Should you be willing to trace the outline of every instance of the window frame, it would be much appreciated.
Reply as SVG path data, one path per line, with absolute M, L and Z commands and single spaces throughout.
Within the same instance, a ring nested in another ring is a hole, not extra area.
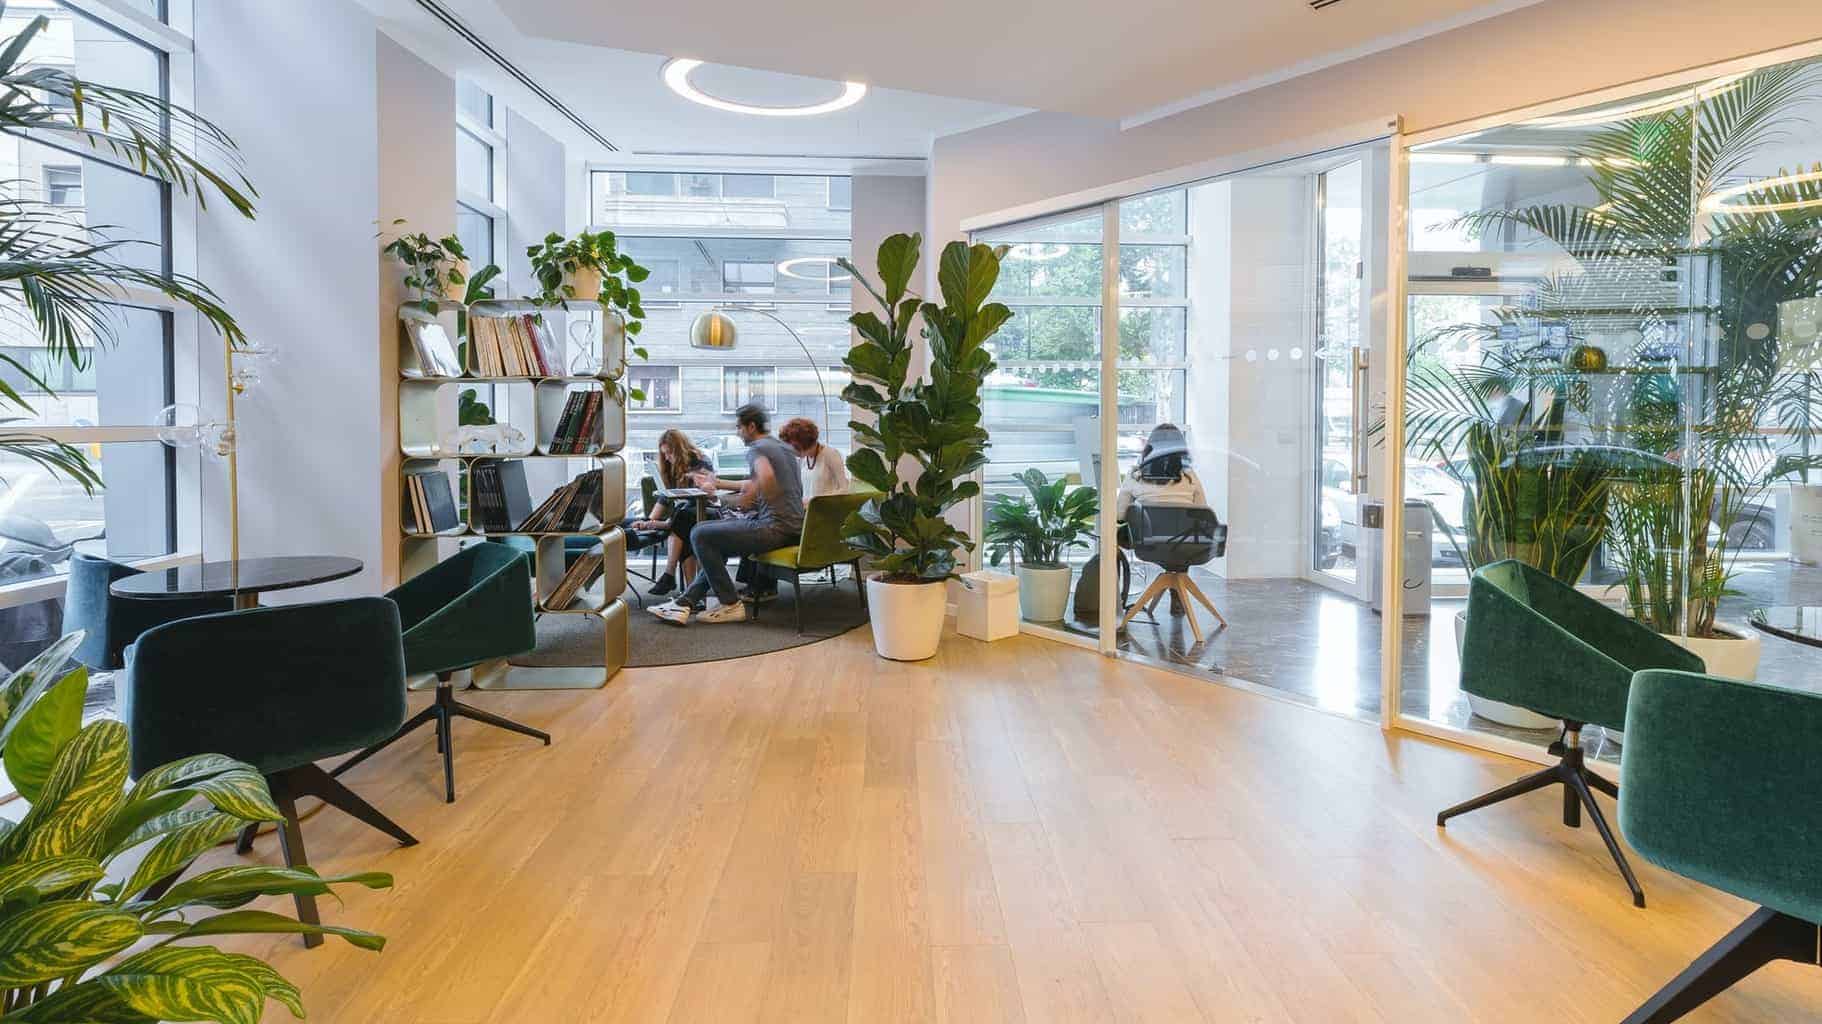
M 720 367 L 721 374 L 720 391 L 723 414 L 733 414 L 743 405 L 756 399 L 750 396 L 742 402 L 730 405 L 728 401 L 729 375 L 731 371 L 761 371 L 765 382 L 766 393 L 756 400 L 769 410 L 774 409 L 777 390 L 778 367 L 774 365 L 753 363 L 755 364 L 727 364 Z
M 675 383 L 674 404 L 665 406 L 645 405 L 636 405 L 629 399 L 625 412 L 630 416 L 675 415 L 683 414 L 684 408 L 683 365 L 679 363 L 640 363 L 629 364 L 627 375 L 628 388 L 640 387 L 639 378 L 650 375 L 650 370 L 673 370 Z M 650 393 L 648 389 L 646 402 L 650 402 Z

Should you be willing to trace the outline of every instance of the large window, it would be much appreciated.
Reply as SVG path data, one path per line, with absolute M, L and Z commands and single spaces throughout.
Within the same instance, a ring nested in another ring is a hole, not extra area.
M 849 411 L 839 395 L 847 380 L 839 365 L 849 346 L 849 279 L 833 263 L 850 252 L 849 179 L 812 175 L 752 174 L 699 170 L 598 170 L 591 173 L 592 223 L 616 232 L 621 247 L 652 272 L 640 288 L 649 315 L 639 340 L 651 357 L 644 367 L 636 363 L 628 373 L 646 396 L 629 425 L 629 465 L 639 467 L 665 428 L 683 429 L 728 469 L 744 465 L 730 412 L 748 400 L 772 408 L 776 421 L 803 415 L 819 423 L 825 442 L 847 449 Z M 735 322 L 737 341 L 734 351 L 693 349 L 688 342 L 691 325 L 703 313 L 719 308 Z
M 456 171 L 457 189 L 456 234 L 474 268 L 501 260 L 498 244 L 507 215 L 502 203 L 506 142 L 496 118 L 497 105 L 492 96 L 474 82 L 459 80 L 457 86 Z

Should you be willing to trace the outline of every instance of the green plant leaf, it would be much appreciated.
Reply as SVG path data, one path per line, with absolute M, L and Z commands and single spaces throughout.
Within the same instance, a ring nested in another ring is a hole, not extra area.
M 144 934 L 140 921 L 134 916 L 103 905 L 72 901 L 43 903 L 0 921 L 0 988 L 27 987 L 80 972 L 129 947 Z
M 102 720 L 91 723 L 65 744 L 41 792 L 41 798 L 0 844 L 0 863 L 12 862 L 21 856 L 32 859 L 68 854 L 97 857 L 106 834 L 105 826 L 125 800 L 124 788 L 128 770 L 126 727 L 117 721 Z
M 256 910 L 238 910 L 211 916 L 193 923 L 179 921 L 161 922 L 147 930 L 151 933 L 169 935 L 166 941 L 232 934 L 311 934 L 340 936 L 359 948 L 375 951 L 383 949 L 386 940 L 381 936 L 356 929 L 305 923 L 282 914 Z
M 358 884 L 370 889 L 389 888 L 393 883 L 392 875 L 381 872 L 356 873 L 337 876 L 321 876 L 312 870 L 259 865 L 238 865 L 206 871 L 179 881 L 148 907 L 145 913 L 154 917 L 183 906 L 195 904 L 229 909 L 243 905 L 251 899 L 264 895 L 324 895 L 336 884 Z
M 64 1022 L 135 1020 L 133 1013 L 153 1021 L 212 1021 L 221 1024 L 259 1024 L 268 998 L 278 1001 L 300 1019 L 304 1013 L 298 990 L 259 959 L 203 946 L 197 947 L 166 945 L 134 954 L 96 977 L 52 994 L 17 1016 L 25 1024 L 60 1024 Z
M 920 258 L 922 243 L 921 233 L 897 233 L 883 240 L 877 251 L 877 265 L 881 283 L 884 289 L 883 304 L 888 307 L 896 306 L 905 295 Z
M 86 636 L 81 630 L 65 635 L 13 673 L 0 688 L 0 737 L 0 750 L 4 747 L 16 725 L 21 712 L 61 678 L 61 670 Z
M 58 856 L 23 862 L 0 869 L 0 905 L 21 900 L 32 902 L 98 881 L 104 874 L 102 866 L 90 857 Z
M 180 812 L 172 817 L 172 824 L 136 867 L 133 873 L 120 889 L 118 899 L 130 899 L 171 874 L 187 866 L 200 854 L 241 831 L 248 823 L 239 818 L 213 811 Z
M 30 802 L 36 802 L 62 748 L 80 729 L 83 705 L 88 687 L 87 667 L 79 666 L 46 691 L 41 697 L 23 710 L 3 749 L 3 758 L 7 776 L 21 796 Z

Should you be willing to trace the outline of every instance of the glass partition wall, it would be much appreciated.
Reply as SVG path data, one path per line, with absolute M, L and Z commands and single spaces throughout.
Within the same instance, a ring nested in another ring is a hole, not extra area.
M 1466 574 L 1497 559 L 1516 558 L 1590 594 L 1699 653 L 1715 674 L 1815 689 L 1804 648 L 1747 627 L 1753 608 L 1822 603 L 1817 427 L 1822 424 L 1822 240 L 1822 63 L 1809 60 L 1729 73 L 1587 107 L 1536 114 L 1409 149 L 1404 433 L 1409 505 L 1443 541 L 1432 547 L 1433 614 L 1404 621 L 1399 662 L 1400 710 L 1408 722 L 1544 744 L 1556 739 L 1556 723 L 1461 693 L 1457 649 Z M 1598 755 L 1612 759 L 1624 738 L 1610 735 Z

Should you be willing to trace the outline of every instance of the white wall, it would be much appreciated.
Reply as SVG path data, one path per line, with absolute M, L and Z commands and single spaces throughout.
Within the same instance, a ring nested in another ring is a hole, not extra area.
M 339 554 L 362 558 L 367 570 L 355 579 L 298 592 L 299 600 L 378 591 L 381 567 L 381 481 L 389 447 L 380 423 L 385 367 L 376 349 L 373 312 L 381 299 L 372 254 L 378 205 L 375 25 L 370 15 L 348 0 L 318 0 L 309 4 L 238 0 L 196 0 L 196 92 L 201 111 L 238 139 L 259 194 L 259 219 L 250 222 L 216 209 L 204 215 L 198 232 L 199 276 L 214 287 L 251 337 L 284 353 L 261 391 L 239 406 L 242 555 Z M 204 480 L 205 555 L 227 557 L 225 474 L 210 465 Z M 204 397 L 218 410 L 222 388 L 219 341 L 204 337 L 201 364 Z
M 918 232 L 925 229 L 927 179 L 921 176 L 857 175 L 852 176 L 851 260 L 877 284 L 877 252 L 880 244 L 893 234 Z M 879 311 L 876 301 L 857 280 L 851 286 L 852 309 Z M 933 265 L 937 251 L 926 237 L 924 259 Z M 854 409 L 854 417 L 871 416 L 863 410 Z M 921 287 L 921 281 L 914 277 L 912 288 Z M 858 334 L 853 334 L 850 342 L 858 344 Z
M 528 295 L 536 290 L 526 249 L 553 232 L 565 233 L 566 213 L 566 188 L 569 182 L 564 145 L 515 111 L 506 110 L 504 133 L 507 140 L 506 192 L 501 204 L 511 213 L 503 249 L 497 256 L 505 272 L 506 288 L 503 294 Z

